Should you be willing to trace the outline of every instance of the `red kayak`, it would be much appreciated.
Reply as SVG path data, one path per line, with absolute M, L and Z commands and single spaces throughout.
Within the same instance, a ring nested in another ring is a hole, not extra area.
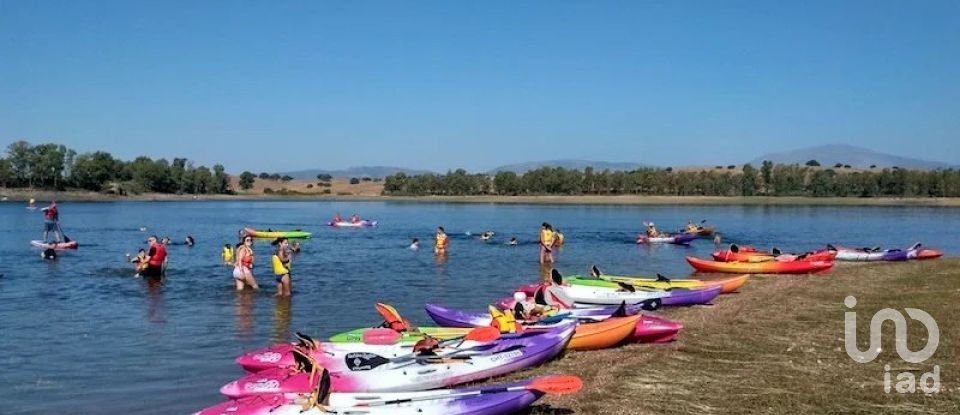
M 697 271 L 705 272 L 749 274 L 804 274 L 821 272 L 831 268 L 835 264 L 831 261 L 803 261 L 781 262 L 776 261 L 762 262 L 722 262 L 706 260 L 688 256 L 686 259 Z

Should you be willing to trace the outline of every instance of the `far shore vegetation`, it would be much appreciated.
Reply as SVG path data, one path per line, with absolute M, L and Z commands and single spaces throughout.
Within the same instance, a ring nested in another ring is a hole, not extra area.
M 766 161 L 756 168 L 750 164 L 691 169 L 643 168 L 631 171 L 596 171 L 589 167 L 583 170 L 544 167 L 523 173 L 505 172 L 472 174 L 460 169 L 443 174 L 408 175 L 399 173 L 383 178 L 359 177 L 337 178 L 322 174 L 308 180 L 275 173 L 246 171 L 231 177 L 220 164 L 209 167 L 195 164 L 186 158 L 158 159 L 142 156 L 129 161 L 119 160 L 106 151 L 79 154 L 66 146 L 51 143 L 32 145 L 24 140 L 8 145 L 5 157 L 0 157 L 0 191 L 4 197 L 19 199 L 38 196 L 71 200 L 163 200 L 241 198 L 323 198 L 359 200 L 405 200 L 476 203 L 661 204 L 892 205 L 960 206 L 960 171 L 953 169 L 921 170 L 876 166 L 862 169 L 843 164 L 822 167 L 815 159 L 801 165 L 776 164 Z

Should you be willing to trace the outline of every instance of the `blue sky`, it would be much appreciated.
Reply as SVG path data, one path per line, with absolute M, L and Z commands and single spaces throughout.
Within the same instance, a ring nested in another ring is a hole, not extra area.
M 0 1 L 0 146 L 17 139 L 61 142 L 82 151 L 105 149 L 125 159 L 144 154 L 156 157 L 186 156 L 201 163 L 223 162 L 230 171 L 329 168 L 378 164 L 442 170 L 459 167 L 480 170 L 511 162 L 568 158 L 642 162 L 663 165 L 707 165 L 743 162 L 768 152 L 828 143 L 854 144 L 900 155 L 959 163 L 960 99 L 960 2 L 850 1 L 471 2 L 171 1 Z

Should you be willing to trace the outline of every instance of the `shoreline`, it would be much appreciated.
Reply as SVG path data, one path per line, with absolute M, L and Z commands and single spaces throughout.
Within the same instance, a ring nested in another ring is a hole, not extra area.
M 41 202 L 53 199 L 70 202 L 119 202 L 142 201 L 160 202 L 181 201 L 330 201 L 375 202 L 444 203 L 457 204 L 518 204 L 541 205 L 641 205 L 736 206 L 855 206 L 960 207 L 960 198 L 883 198 L 827 197 L 823 198 L 799 196 L 755 196 L 751 197 L 695 196 L 588 195 L 562 196 L 553 195 L 537 196 L 504 196 L 494 195 L 472 196 L 385 196 L 381 195 L 275 194 L 242 193 L 233 195 L 183 195 L 150 193 L 128 196 L 121 196 L 81 191 L 34 191 L 19 189 L 3 189 L 0 193 L 7 198 L 3 203 L 27 202 L 32 197 Z

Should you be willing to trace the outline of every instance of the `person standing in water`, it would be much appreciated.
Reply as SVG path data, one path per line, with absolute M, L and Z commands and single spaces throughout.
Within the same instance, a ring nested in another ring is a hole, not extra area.
M 540 243 L 540 253 L 539 260 L 541 264 L 554 262 L 552 251 L 555 241 L 555 236 L 552 227 L 549 223 L 544 222 L 541 227 L 539 243 Z
M 149 248 L 146 259 L 147 265 L 139 274 L 144 277 L 159 279 L 164 275 L 164 267 L 167 261 L 167 255 L 166 246 L 158 242 L 157 238 L 155 235 L 148 238 L 148 242 Z
M 49 233 L 53 231 L 55 239 L 56 244 L 61 242 L 61 235 L 59 229 L 59 214 L 56 202 L 52 200 L 49 205 L 41 210 L 44 214 L 44 232 L 43 241 L 48 242 Z
M 233 265 L 235 253 L 233 245 L 228 243 L 224 245 L 224 247 L 221 256 L 223 263 L 227 265 Z
M 287 297 L 291 296 L 291 273 L 290 266 L 292 258 L 287 238 L 281 237 L 273 241 L 272 245 L 276 246 L 276 251 L 272 258 L 273 271 L 276 277 L 277 287 L 277 297 Z
M 442 226 L 438 226 L 436 230 L 435 241 L 435 245 L 434 249 L 435 255 L 442 255 L 446 254 L 449 242 L 447 234 L 446 235 L 445 230 Z
M 236 260 L 233 275 L 237 291 L 242 291 L 246 285 L 255 290 L 260 289 L 252 272 L 254 264 L 253 237 L 245 235 L 240 244 L 237 245 L 236 252 Z

